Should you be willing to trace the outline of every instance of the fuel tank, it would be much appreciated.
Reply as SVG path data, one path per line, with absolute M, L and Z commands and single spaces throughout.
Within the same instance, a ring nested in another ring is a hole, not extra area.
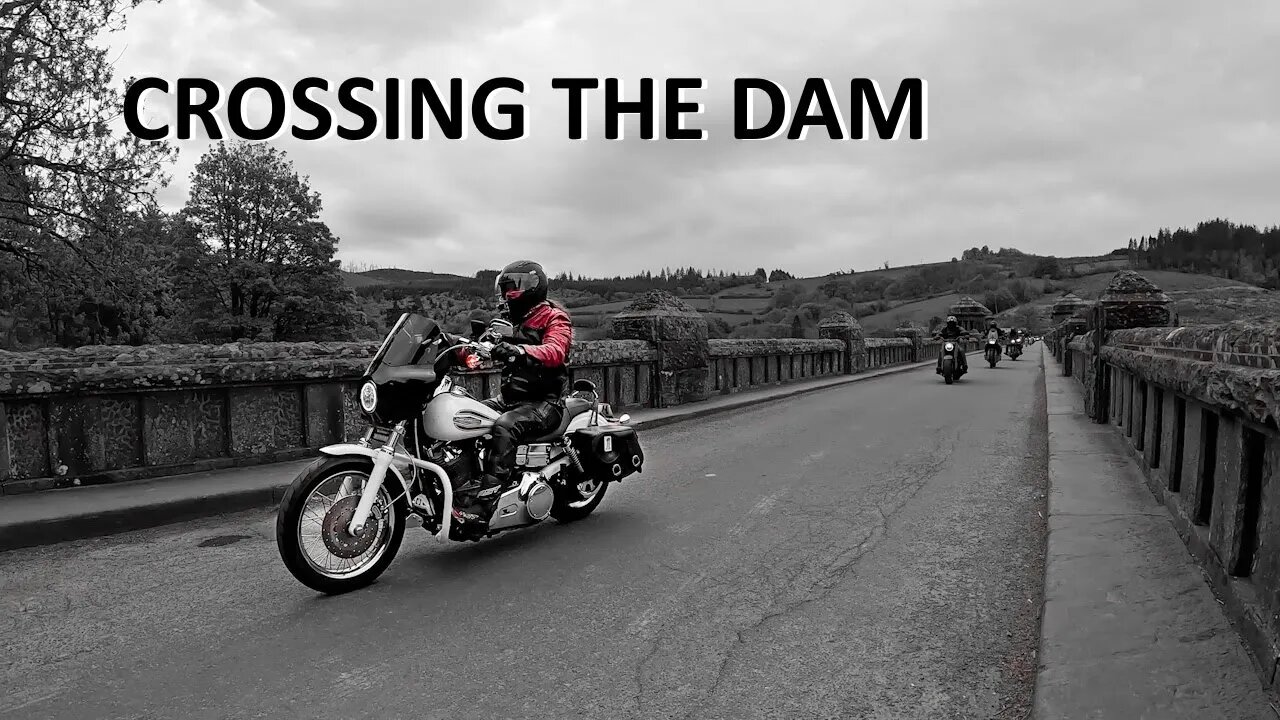
M 436 396 L 426 406 L 423 413 L 423 428 L 427 435 L 435 439 L 452 442 L 480 437 L 488 433 L 499 416 L 498 412 L 469 396 L 460 392 L 448 392 Z

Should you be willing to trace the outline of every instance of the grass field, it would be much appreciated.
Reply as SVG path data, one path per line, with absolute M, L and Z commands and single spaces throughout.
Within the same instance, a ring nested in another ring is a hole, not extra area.
M 1246 284 L 1218 277 L 1169 271 L 1148 270 L 1141 273 L 1162 289 L 1172 294 L 1184 320 L 1202 315 L 1207 318 L 1225 316 L 1234 309 L 1251 315 L 1266 314 L 1280 294 L 1267 292 Z M 770 283 L 763 286 L 770 294 L 752 289 L 760 296 L 751 298 L 732 298 L 725 295 L 744 295 L 743 288 L 734 288 L 715 296 L 715 311 L 710 309 L 712 300 L 703 298 L 685 301 L 709 318 L 719 318 L 731 326 L 748 323 L 764 315 L 771 307 L 772 292 L 786 285 L 817 286 L 828 279 L 824 277 Z M 893 329 L 905 321 L 927 327 L 932 318 L 946 316 L 950 307 L 962 298 L 964 294 L 949 294 L 905 303 L 886 311 L 862 317 L 859 321 L 866 331 Z M 1053 304 L 1068 290 L 1087 300 L 1099 298 L 1118 270 L 1113 268 L 1082 277 L 1055 281 L 1055 285 L 1067 289 L 1040 296 L 1021 307 L 1019 311 L 1029 308 L 1047 321 Z M 627 301 L 572 309 L 574 319 L 586 326 L 594 326 L 626 307 Z M 1231 289 L 1253 291 L 1243 296 L 1231 295 L 1231 302 L 1213 300 L 1214 292 Z M 1024 278 L 1034 292 L 1042 292 L 1043 280 Z M 1196 298 L 1205 300 L 1204 312 L 1197 314 Z M 1178 297 L 1189 292 L 1191 297 Z M 1006 308 L 991 308 L 1003 312 Z M 1207 319 L 1203 322 L 1222 321 Z
M 1163 270 L 1145 270 L 1140 273 L 1172 296 L 1183 322 L 1220 322 L 1237 317 L 1280 316 L 1280 294 L 1224 278 Z M 758 320 L 771 310 L 775 293 L 785 287 L 796 287 L 808 293 L 836 276 L 829 275 L 733 287 L 711 296 L 696 296 L 681 298 L 689 305 L 706 316 L 736 326 Z M 1062 270 L 1084 275 L 1052 281 L 1056 291 L 1043 295 L 1044 280 L 1023 276 L 1036 298 L 1013 311 L 1014 316 L 1031 311 L 1047 323 L 1052 305 L 1068 290 L 1089 301 L 1100 296 L 1117 272 L 1129 266 L 1125 257 L 1102 256 L 1057 259 Z M 891 329 L 905 322 L 927 327 L 932 318 L 946 316 L 950 307 L 964 295 L 950 294 L 902 303 L 886 311 L 862 317 L 859 321 L 868 332 Z M 342 272 L 344 282 L 351 287 L 406 283 L 421 284 L 428 293 L 431 286 L 462 278 L 454 275 L 392 269 L 383 269 L 359 273 Z M 570 308 L 575 324 L 583 328 L 597 328 L 630 304 L 630 299 Z M 945 262 L 857 272 L 853 278 L 881 277 L 895 279 L 920 269 L 950 264 Z M 991 263 L 1026 268 L 1025 258 L 991 257 Z M 991 308 L 1004 315 L 1006 308 Z

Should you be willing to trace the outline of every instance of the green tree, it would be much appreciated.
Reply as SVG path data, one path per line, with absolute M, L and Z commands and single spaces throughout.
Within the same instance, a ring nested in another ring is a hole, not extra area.
M 124 28 L 124 14 L 143 0 L 0 0 L 0 253 L 19 255 L 38 265 L 52 248 L 59 245 L 73 249 L 92 270 L 95 259 L 80 247 L 84 232 L 112 230 L 95 224 L 102 219 L 93 205 L 111 193 L 138 201 L 149 198 L 154 188 L 168 180 L 162 174 L 163 163 L 173 155 L 164 143 L 144 142 L 130 135 L 122 139 L 112 134 L 109 126 L 121 113 L 122 101 L 119 91 L 112 87 L 112 68 L 101 36 Z
M 1032 269 L 1031 275 L 1038 278 L 1060 278 L 1062 271 L 1059 261 L 1053 256 L 1043 257 L 1038 259 Z
M 327 340 L 348 338 L 362 319 L 355 314 L 353 294 L 343 285 L 334 256 L 338 240 L 320 218 L 321 196 L 310 189 L 307 179 L 298 175 L 284 152 L 265 144 L 221 142 L 205 153 L 192 174 L 190 198 L 183 212 L 189 218 L 201 240 L 213 249 L 201 262 L 200 275 L 204 281 L 200 311 L 203 335 L 228 339 Z

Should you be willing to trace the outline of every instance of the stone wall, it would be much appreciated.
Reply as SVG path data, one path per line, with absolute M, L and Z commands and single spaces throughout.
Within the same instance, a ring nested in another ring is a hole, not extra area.
M 305 457 L 323 445 L 360 438 L 365 428 L 355 397 L 359 380 L 378 343 L 260 343 L 213 346 L 106 347 L 0 354 L 0 488 L 6 493 L 75 486 Z M 656 348 L 638 339 L 576 342 L 571 355 L 571 377 L 595 381 L 605 401 L 624 408 L 653 406 Z M 458 380 L 479 397 L 496 393 L 497 372 L 459 372 Z
M 713 391 L 723 394 L 798 380 L 844 374 L 845 343 L 837 340 L 774 339 L 713 339 L 708 342 L 710 362 L 710 386 Z
M 27 353 L 0 352 L 0 495 L 104 483 L 308 457 L 320 446 L 361 437 L 366 427 L 356 401 L 357 383 L 379 344 L 375 343 L 269 343 L 51 349 Z M 822 321 L 820 340 L 788 339 L 708 340 L 705 320 L 674 297 L 657 292 L 643 297 L 616 318 L 609 340 L 575 342 L 570 359 L 572 379 L 591 379 L 615 408 L 630 409 L 674 406 L 746 389 L 853 373 L 937 356 L 937 344 L 912 338 L 864 339 L 855 319 L 842 312 Z M 477 396 L 487 397 L 497 392 L 496 371 L 458 373 L 457 380 Z
M 1127 307 L 1108 307 L 1104 331 L 1070 338 L 1062 331 L 1068 363 L 1083 392 L 1098 399 L 1085 405 L 1089 416 L 1117 430 L 1141 466 L 1151 491 L 1168 508 L 1174 524 L 1240 628 L 1258 663 L 1265 683 L 1274 686 L 1280 664 L 1280 321 L 1175 327 L 1150 286 Z

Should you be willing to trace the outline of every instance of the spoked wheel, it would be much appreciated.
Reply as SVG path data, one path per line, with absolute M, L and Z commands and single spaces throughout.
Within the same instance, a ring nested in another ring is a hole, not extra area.
M 575 485 L 568 485 L 563 489 L 557 489 L 555 502 L 551 511 L 551 516 L 561 523 L 572 522 L 586 517 L 592 513 L 603 499 L 606 492 L 608 483 L 593 477 L 586 477 Z
M 381 487 L 364 530 L 353 536 L 347 529 L 358 504 L 362 490 L 372 471 L 372 461 L 348 458 L 333 458 L 312 463 L 286 491 L 277 516 L 277 545 L 286 567 L 304 585 L 327 594 L 345 593 L 368 585 L 384 572 L 394 558 L 403 539 L 408 507 L 396 477 L 390 474 Z

